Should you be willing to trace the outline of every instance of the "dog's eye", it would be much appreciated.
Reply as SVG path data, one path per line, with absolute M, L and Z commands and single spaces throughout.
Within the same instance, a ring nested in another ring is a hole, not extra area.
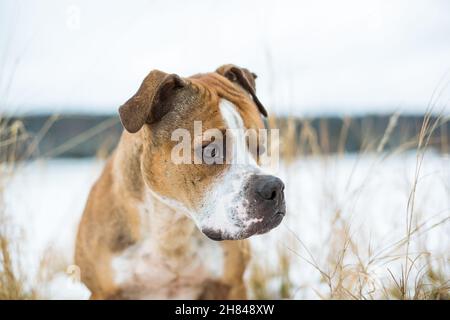
M 212 140 L 214 141 L 208 141 L 203 143 L 202 148 L 202 153 L 203 163 L 208 164 L 222 164 L 224 163 L 225 155 L 225 143 L 222 141 L 218 141 Z
M 211 155 L 210 155 L 213 159 L 216 155 L 216 148 L 212 148 Z

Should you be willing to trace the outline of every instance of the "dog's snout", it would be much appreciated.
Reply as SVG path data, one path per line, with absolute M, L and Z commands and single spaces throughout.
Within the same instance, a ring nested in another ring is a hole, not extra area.
M 247 222 L 246 234 L 261 234 L 267 232 L 280 224 L 286 213 L 286 207 L 284 193 L 284 183 L 277 176 L 255 174 L 250 177 L 245 188 L 246 192 L 248 221 Z
M 271 218 L 279 215 L 284 216 L 286 211 L 285 207 L 284 184 L 278 177 L 270 175 L 254 175 L 249 181 L 248 187 L 249 191 L 248 196 L 250 203 L 254 204 L 255 212 L 255 216 L 258 217 Z
M 258 177 L 260 178 L 256 187 L 256 192 L 259 197 L 264 200 L 279 202 L 282 200 L 283 196 L 284 185 L 282 181 L 278 177 L 267 175 Z
M 236 199 L 236 204 L 232 208 L 232 216 L 236 226 L 240 228 L 238 234 L 231 234 L 218 228 L 202 227 L 202 232 L 210 238 L 216 240 L 244 239 L 256 234 L 263 234 L 278 226 L 282 221 L 286 213 L 286 206 L 284 192 L 284 183 L 277 176 L 258 174 L 250 174 L 243 187 L 243 193 L 240 193 Z

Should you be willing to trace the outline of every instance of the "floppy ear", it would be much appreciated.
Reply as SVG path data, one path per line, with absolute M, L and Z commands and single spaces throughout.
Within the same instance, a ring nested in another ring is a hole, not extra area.
M 135 95 L 119 108 L 120 119 L 125 129 L 130 133 L 134 133 L 140 130 L 145 123 L 151 124 L 161 120 L 162 117 L 170 111 L 170 105 L 167 101 L 169 97 L 173 94 L 175 90 L 186 85 L 185 81 L 175 74 L 167 74 L 158 70 L 152 70 L 142 83 Z
M 267 117 L 267 112 L 265 108 L 259 100 L 256 95 L 256 89 L 255 80 L 257 77 L 256 75 L 245 68 L 241 68 L 231 64 L 227 64 L 220 67 L 215 71 L 230 80 L 230 81 L 238 84 L 251 95 L 260 112 L 263 116 Z

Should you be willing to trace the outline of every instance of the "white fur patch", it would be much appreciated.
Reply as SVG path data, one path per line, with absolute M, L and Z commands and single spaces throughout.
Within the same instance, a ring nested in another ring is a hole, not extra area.
M 233 150 L 232 159 L 227 159 L 227 162 L 231 163 L 228 170 L 219 177 L 211 188 L 209 193 L 205 197 L 203 209 L 196 217 L 196 223 L 201 228 L 211 229 L 230 236 L 233 238 L 243 231 L 243 226 L 247 227 L 251 224 L 259 221 L 249 218 L 247 214 L 248 201 L 245 197 L 244 192 L 244 187 L 249 177 L 255 174 L 261 174 L 262 171 L 249 151 L 243 135 L 245 128 L 244 123 L 234 104 L 227 100 L 222 99 L 220 103 L 220 110 L 227 126 L 227 138 L 232 144 Z
M 209 279 L 218 279 L 223 273 L 223 250 L 220 244 L 209 240 L 198 231 L 192 221 L 185 213 L 169 207 L 148 191 L 145 201 L 139 207 L 141 226 L 141 240 L 136 244 L 128 248 L 112 259 L 112 267 L 114 274 L 114 283 L 120 287 L 125 297 L 151 299 L 196 299 L 201 292 L 203 283 Z M 182 248 L 182 254 L 171 255 L 170 253 L 172 248 Z

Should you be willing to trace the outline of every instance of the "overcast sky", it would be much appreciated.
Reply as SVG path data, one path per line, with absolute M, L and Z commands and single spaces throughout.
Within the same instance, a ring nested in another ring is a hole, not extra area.
M 32 1 L 0 0 L 0 108 L 14 113 L 41 112 L 81 112 L 112 113 L 133 94 L 146 74 L 154 68 L 184 76 L 213 70 L 221 64 L 232 63 L 247 67 L 259 75 L 257 87 L 260 98 L 271 112 L 301 115 L 330 113 L 347 114 L 374 112 L 423 112 L 434 90 L 444 88 L 438 100 L 440 108 L 450 102 L 450 0 L 406 0 L 364 1 L 358 0 L 264 1 L 260 0 L 248 1 L 128 1 L 50 0 Z

